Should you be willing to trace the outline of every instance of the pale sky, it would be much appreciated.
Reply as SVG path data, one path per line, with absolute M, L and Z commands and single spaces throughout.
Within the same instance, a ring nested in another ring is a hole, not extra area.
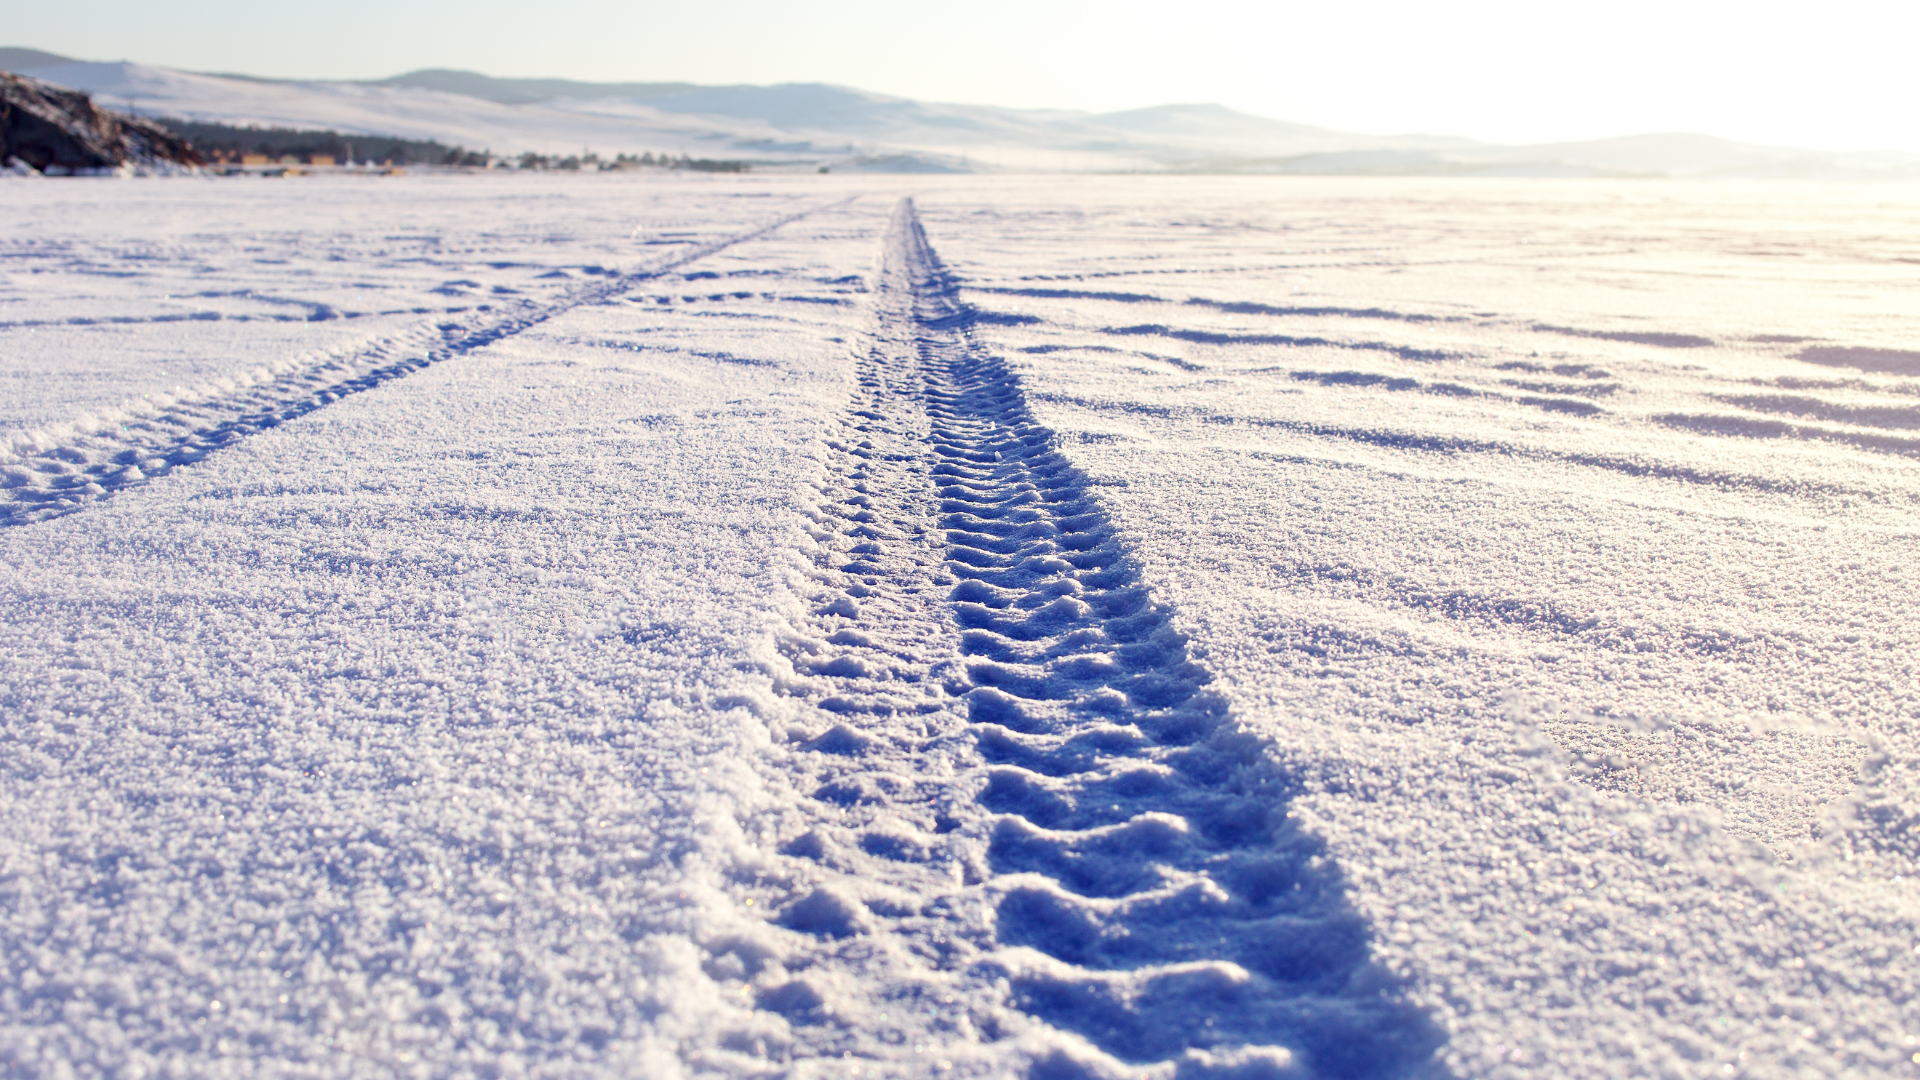
M 1834 149 L 1920 149 L 1912 44 L 1920 38 L 1920 4 L 1912 0 L 1710 3 L 1693 0 L 1620 0 L 1611 3 L 1399 0 L 1316 2 L 997 0 L 935 4 L 872 0 L 809 4 L 768 0 L 461 0 L 332 0 L 295 5 L 254 0 L 101 0 L 32 4 L 11 2 L 0 41 L 79 57 L 288 78 L 378 78 L 424 67 L 464 68 L 501 76 L 555 76 L 597 81 L 830 82 L 926 100 L 1105 111 L 1177 102 L 1216 102 L 1255 114 L 1355 131 L 1465 135 L 1500 142 L 1533 142 L 1663 131 L 1697 131 L 1752 142 Z

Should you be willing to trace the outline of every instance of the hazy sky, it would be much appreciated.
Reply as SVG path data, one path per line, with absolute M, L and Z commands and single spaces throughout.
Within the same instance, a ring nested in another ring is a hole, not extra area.
M 1214 101 L 1260 115 L 1359 131 L 1460 134 L 1498 141 L 1542 141 L 1657 131 L 1700 131 L 1750 141 L 1832 148 L 1920 150 L 1912 53 L 1920 34 L 1920 4 L 1911 0 L 1709 3 L 1686 0 L 1619 0 L 1610 3 L 1399 0 L 1299 3 L 994 0 L 940 4 L 869 0 L 809 4 L 768 0 L 461 0 L 330 0 L 326 3 L 264 4 L 254 0 L 101 0 L 32 4 L 10 3 L 1 41 L 92 59 L 129 59 L 181 68 L 279 77 L 374 78 L 422 67 L 459 67 L 504 76 L 560 76 L 593 80 L 732 82 L 828 81 L 929 100 L 1106 111 L 1161 103 Z

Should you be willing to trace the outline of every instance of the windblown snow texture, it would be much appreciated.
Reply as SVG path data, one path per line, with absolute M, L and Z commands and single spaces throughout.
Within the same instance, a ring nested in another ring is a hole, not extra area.
M 1913 282 L 1920 204 L 1896 189 L 1535 183 L 944 180 L 904 206 L 893 183 L 831 177 L 504 177 L 232 183 L 20 182 L 0 212 L 0 411 L 14 520 L 0 547 L 0 1076 L 1443 1077 L 1901 1076 L 1920 1052 L 1914 560 L 1920 556 Z
M 457 356 L 314 410 L 72 514 L 2 531 L 0 651 L 0 1062 L 10 1075 L 482 1075 L 751 1075 L 766 1063 L 749 1050 L 765 1016 L 703 972 L 701 946 L 727 907 L 716 871 L 738 833 L 729 770 L 762 754 L 766 730 L 747 714 L 755 643 L 766 638 L 822 418 L 845 401 L 835 370 L 861 321 L 857 269 L 870 259 L 878 228 L 843 205 Z M 613 242 L 590 229 L 523 240 L 507 273 L 527 277 L 602 259 L 602 242 L 645 256 L 647 189 L 586 190 L 571 207 L 583 220 L 611 210 Z M 724 237 L 790 215 L 706 186 L 687 192 L 677 230 Z M 392 199 L 420 224 L 461 226 L 473 203 L 431 187 L 340 194 Z M 219 189 L 195 186 L 175 198 L 215 198 Z
M 1458 1075 L 1887 1076 L 1911 1069 L 1920 1046 L 1914 822 L 1920 819 L 1912 568 L 1920 552 L 1911 344 L 1920 334 L 1906 252 L 1919 238 L 1896 212 L 1911 196 L 1766 192 L 1406 183 L 1314 188 L 1196 187 L 1177 206 L 1117 182 L 1077 187 L 1071 206 L 1050 193 L 926 196 L 921 211 L 979 313 L 977 337 L 1022 376 L 1030 406 L 1098 487 L 1114 523 L 1242 723 L 1279 747 L 1303 788 L 1290 805 L 1343 869 L 1380 963 L 1406 978 L 1448 1037 L 1440 1060 Z
M 23 524 L 70 512 L 88 501 L 149 480 L 254 433 L 280 425 L 343 398 L 512 336 L 581 304 L 601 303 L 631 291 L 637 284 L 798 219 L 803 212 L 664 257 L 637 270 L 570 290 L 555 302 L 513 304 L 508 310 L 414 327 L 360 349 L 241 372 L 199 392 L 162 393 L 58 437 L 34 431 L 0 453 L 0 489 L 8 492 L 0 506 L 0 526 Z

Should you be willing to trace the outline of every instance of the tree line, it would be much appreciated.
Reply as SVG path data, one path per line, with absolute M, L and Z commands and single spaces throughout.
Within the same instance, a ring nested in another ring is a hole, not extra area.
M 348 160 L 397 164 L 467 164 L 475 157 L 484 166 L 487 155 L 433 141 L 277 127 L 236 126 L 202 121 L 166 119 L 159 122 L 188 141 L 195 150 L 208 157 L 262 154 L 275 159 L 289 155 L 298 157 L 329 156 L 340 162 Z
M 665 153 L 657 156 L 650 151 L 637 155 L 622 153 L 611 159 L 605 159 L 590 151 L 562 157 L 540 155 L 530 152 L 521 155 L 518 161 L 519 167 L 528 169 L 591 170 L 614 170 L 650 167 L 720 173 L 741 173 L 749 170 L 750 162 L 737 160 L 694 158 L 684 153 L 677 158 Z
M 166 119 L 164 126 L 187 140 L 197 152 L 209 158 L 235 158 L 247 154 L 260 154 L 275 160 L 290 155 L 304 160 L 323 155 L 337 162 L 355 161 L 396 165 L 435 165 L 474 168 L 514 165 L 520 168 L 570 171 L 657 168 L 716 173 L 739 173 L 749 171 L 749 161 L 698 158 L 664 153 L 620 154 L 607 160 L 590 151 L 566 155 L 547 155 L 529 152 L 514 157 L 496 156 L 489 151 L 450 146 L 436 141 L 276 127 L 237 126 L 203 121 Z

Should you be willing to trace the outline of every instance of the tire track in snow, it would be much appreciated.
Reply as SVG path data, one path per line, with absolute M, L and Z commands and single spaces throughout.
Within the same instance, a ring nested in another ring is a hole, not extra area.
M 0 526 L 29 524 L 73 512 L 92 502 L 198 461 L 221 448 L 359 393 L 513 336 L 575 308 L 609 300 L 644 282 L 727 248 L 756 239 L 817 212 L 852 202 L 848 199 L 810 209 L 683 251 L 630 273 L 588 285 L 547 304 L 526 307 L 475 325 L 447 322 L 421 326 L 353 348 L 333 351 L 314 359 L 263 366 L 151 402 L 142 410 L 83 418 L 70 434 L 25 433 L 0 448 Z
M 796 790 L 764 829 L 783 841 L 778 864 L 741 869 L 744 886 L 763 895 L 775 926 L 709 943 L 710 969 L 730 971 L 791 1026 L 783 1056 L 881 1059 L 884 1074 L 1083 1076 L 1400 1076 L 1424 1070 L 1439 1037 L 1369 960 L 1366 927 L 1349 906 L 1337 871 L 1286 812 L 1291 780 L 1230 717 L 1164 606 L 1153 599 L 1092 489 L 1028 412 L 1019 379 L 971 340 L 972 318 L 904 200 L 884 246 L 873 345 L 860 364 L 856 403 L 835 439 L 816 530 L 813 610 L 783 645 L 790 667 L 775 683 L 797 706 L 785 781 Z

